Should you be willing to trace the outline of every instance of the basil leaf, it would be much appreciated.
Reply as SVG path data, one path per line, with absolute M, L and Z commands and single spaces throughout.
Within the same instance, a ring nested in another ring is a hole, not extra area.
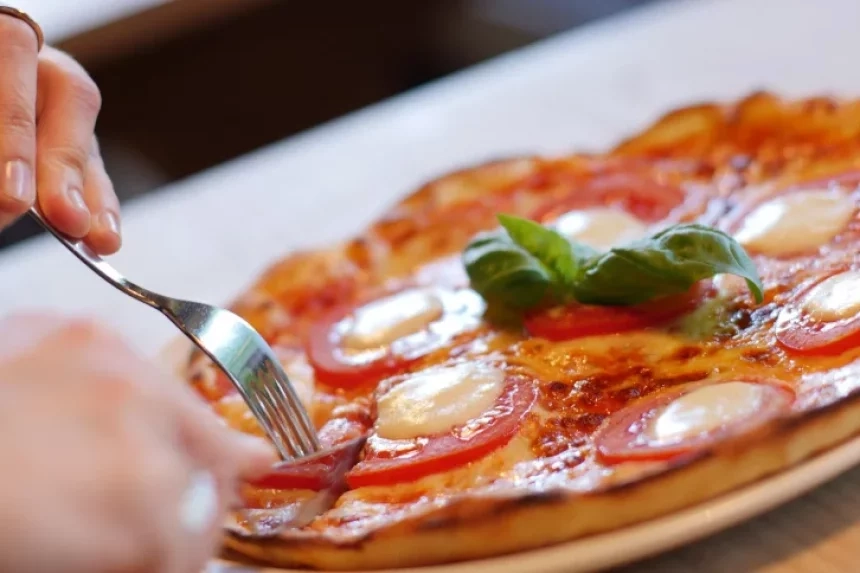
M 498 215 L 502 229 L 475 237 L 464 252 L 463 260 L 473 288 L 492 305 L 521 310 L 548 303 L 563 304 L 574 300 L 586 304 L 609 305 L 634 305 L 665 296 L 687 292 L 696 282 L 722 273 L 733 274 L 744 278 L 757 302 L 763 301 L 762 285 L 752 260 L 734 239 L 718 230 L 698 224 L 680 225 L 665 230 L 649 238 L 603 253 L 569 240 L 557 232 L 532 221 L 507 215 Z
M 552 276 L 553 283 L 558 291 L 569 291 L 571 286 L 577 281 L 580 265 L 597 253 L 588 247 L 572 243 L 565 237 L 556 231 L 531 220 L 500 214 L 497 219 L 513 241 L 542 263 Z M 562 299 L 570 297 L 561 296 Z
M 613 248 L 608 252 L 593 258 L 582 268 L 579 279 L 573 287 L 575 298 L 582 303 L 609 305 L 634 305 L 662 296 L 686 292 L 698 281 L 722 273 L 737 275 L 745 279 L 756 301 L 763 301 L 762 285 L 752 260 L 734 239 L 719 230 L 697 224 L 673 226 L 648 239 L 635 242 L 624 248 Z
M 541 262 L 524 249 L 514 243 L 506 232 L 501 230 L 478 235 L 469 244 L 463 254 L 463 261 L 473 289 L 490 303 L 513 308 L 524 309 L 536 306 L 544 299 L 552 282 L 552 275 Z

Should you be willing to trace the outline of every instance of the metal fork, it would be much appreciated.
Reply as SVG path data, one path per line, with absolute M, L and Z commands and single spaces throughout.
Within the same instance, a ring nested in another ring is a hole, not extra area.
M 162 312 L 195 344 L 221 368 L 236 387 L 283 459 L 288 460 L 312 454 L 320 450 L 319 440 L 307 413 L 279 362 L 265 340 L 243 319 L 229 311 L 205 304 L 171 298 L 148 290 L 128 280 L 81 241 L 67 238 L 55 228 L 33 207 L 29 213 L 35 219 L 81 261 L 112 285 L 129 296 Z

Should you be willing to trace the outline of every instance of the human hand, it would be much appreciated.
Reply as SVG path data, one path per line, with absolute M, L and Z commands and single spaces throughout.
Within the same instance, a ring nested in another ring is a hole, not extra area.
M 74 238 L 83 238 L 99 254 L 111 254 L 120 248 L 119 203 L 104 167 L 93 131 L 102 102 L 99 90 L 83 68 L 68 55 L 47 46 L 38 52 L 37 36 L 26 22 L 0 13 L 0 231 L 22 215 L 36 200 L 43 214 L 60 231 Z
M 44 316 L 21 316 L 0 320 L 0 454 L 4 469 L 0 482 L 0 528 L 4 533 L 0 569 L 12 571 L 85 573 L 198 573 L 217 547 L 224 511 L 238 500 L 238 484 L 267 472 L 276 457 L 265 442 L 229 431 L 191 390 L 130 350 L 115 333 L 85 321 L 66 321 Z M 209 471 L 217 484 L 218 504 L 199 531 L 184 526 L 179 511 L 193 474 L 199 470 Z

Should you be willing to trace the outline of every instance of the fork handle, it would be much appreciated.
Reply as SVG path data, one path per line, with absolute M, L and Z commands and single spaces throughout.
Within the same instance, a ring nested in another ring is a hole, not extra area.
M 68 237 L 55 228 L 39 211 L 34 205 L 29 210 L 29 215 L 51 234 L 73 254 L 98 275 L 119 290 L 148 305 L 163 311 L 164 307 L 160 300 L 160 296 L 128 280 L 90 248 L 84 241 Z

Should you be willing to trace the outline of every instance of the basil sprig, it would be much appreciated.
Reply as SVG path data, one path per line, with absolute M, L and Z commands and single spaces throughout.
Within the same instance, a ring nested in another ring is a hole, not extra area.
M 650 237 L 601 253 L 568 239 L 556 231 L 532 221 L 508 215 L 498 215 L 501 229 L 476 236 L 463 252 L 463 260 L 473 288 L 490 303 L 521 310 L 543 305 L 567 303 L 573 301 L 598 305 L 634 305 L 665 296 L 686 292 L 697 282 L 721 273 L 737 275 L 745 279 L 756 301 L 763 301 L 762 284 L 752 260 L 734 239 L 721 231 L 698 224 L 675 225 Z
M 540 260 L 514 242 L 505 231 L 496 231 L 480 234 L 473 239 L 463 253 L 463 260 L 473 289 L 489 302 L 506 307 L 526 309 L 540 304 L 553 281 L 550 272 Z

